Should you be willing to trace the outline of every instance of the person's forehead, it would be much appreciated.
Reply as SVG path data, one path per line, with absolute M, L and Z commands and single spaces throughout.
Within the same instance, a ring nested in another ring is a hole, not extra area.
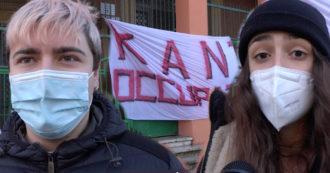
M 59 32 L 59 31 L 54 30 L 49 32 L 44 32 L 44 33 L 36 31 L 34 32 L 30 32 L 23 36 L 17 37 L 17 41 L 13 42 L 13 45 L 9 45 L 10 49 L 15 47 L 18 46 L 26 47 L 26 46 L 30 47 L 31 46 L 36 47 L 39 45 L 46 45 L 50 47 L 65 47 L 76 46 L 86 44 L 88 44 L 84 34 L 81 32 L 72 32 L 71 34 L 67 34 Z
M 274 30 L 276 31 L 270 31 L 259 33 L 252 37 L 251 41 L 252 41 L 257 38 L 261 37 L 265 37 L 267 39 L 272 39 L 272 37 L 276 35 L 283 36 L 283 38 L 287 39 L 291 39 L 298 38 L 297 36 L 292 33 L 291 33 L 284 31 L 280 31 Z
M 288 32 L 284 31 L 266 31 L 268 32 L 263 32 L 258 34 L 254 36 L 253 36 L 248 45 L 250 45 L 249 46 L 255 42 L 262 41 L 273 41 L 275 36 L 283 39 L 286 40 L 298 40 L 296 39 L 303 40 L 309 42 L 309 41 L 304 38 L 298 36 L 293 33 Z

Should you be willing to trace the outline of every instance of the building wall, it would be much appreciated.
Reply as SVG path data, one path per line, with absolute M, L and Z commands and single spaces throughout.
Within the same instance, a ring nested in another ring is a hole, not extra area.
M 260 5 L 267 0 L 258 0 L 258 5 Z
M 242 8 L 246 11 L 254 7 L 250 4 L 256 3 L 256 0 L 248 0 L 244 1 L 236 0 L 175 0 L 175 19 L 176 23 L 174 26 L 172 21 L 167 18 L 174 16 L 168 9 L 171 9 L 170 3 L 174 3 L 174 0 L 162 0 L 160 1 L 148 0 L 91 0 L 89 1 L 100 10 L 103 17 L 118 19 L 126 22 L 149 26 L 161 29 L 174 30 L 181 32 L 202 35 L 229 35 L 233 37 L 238 31 L 237 26 L 244 17 L 244 15 L 239 16 L 239 19 L 235 18 L 235 15 L 229 13 L 223 10 L 219 12 L 219 10 L 208 8 L 208 3 L 212 3 L 237 8 Z M 191 121 L 179 121 L 179 134 L 186 136 L 193 136 L 193 142 L 196 144 L 203 144 L 208 138 L 209 129 L 210 127 L 208 119 L 203 120 Z M 11 15 L 20 7 L 25 4 L 28 0 L 4 0 L 0 2 L 0 26 L 6 24 L 10 18 Z M 100 19 L 97 24 L 101 34 L 108 35 L 109 33 L 109 28 L 102 18 Z M 109 41 L 109 37 L 102 37 L 103 53 L 103 57 L 108 56 Z M 109 6 L 105 11 L 101 9 L 101 3 L 104 2 L 115 5 L 114 15 L 111 11 L 113 10 L 114 6 Z M 234 18 L 231 20 L 237 20 L 234 27 L 232 22 L 224 20 Z M 111 90 L 110 85 L 103 86 L 103 90 Z M 163 24 L 159 23 L 160 19 L 162 21 L 170 21 Z M 110 78 L 109 74 L 105 76 L 105 78 Z M 260 3 L 265 0 L 258 0 L 258 3 Z M 209 28 L 213 29 L 212 34 Z M 109 71 L 106 64 L 106 71 Z M 159 5 L 168 5 L 163 7 Z
M 237 37 L 239 29 L 241 25 L 249 11 L 257 6 L 257 0 L 244 0 L 246 1 L 237 0 L 177 0 L 175 6 L 176 4 L 176 20 L 177 32 L 182 32 L 186 33 L 202 35 L 223 36 L 229 36 L 234 39 Z M 179 121 L 179 135 L 186 136 L 193 136 L 193 144 L 204 144 L 207 142 L 209 134 L 210 124 L 208 119 L 203 120 L 185 121 Z
M 217 36 L 222 35 L 226 35 L 236 39 L 238 36 L 238 31 L 241 25 L 249 11 L 257 6 L 257 2 L 254 0 L 244 0 L 246 1 L 238 0 L 208 0 L 209 4 L 210 4 L 208 8 L 208 27 L 209 35 Z
M 176 6 L 176 31 L 179 32 L 194 34 L 201 35 L 208 35 L 207 16 L 207 0 L 193 0 L 195 1 L 187 0 L 177 0 L 175 4 Z M 193 144 L 203 144 L 208 138 L 208 133 L 210 130 L 210 125 L 209 120 L 205 119 L 203 120 L 183 121 L 179 121 L 179 135 L 184 136 L 193 136 Z

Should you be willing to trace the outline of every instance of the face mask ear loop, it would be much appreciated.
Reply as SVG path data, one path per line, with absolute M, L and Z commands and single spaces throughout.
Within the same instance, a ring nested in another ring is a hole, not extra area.
M 88 76 L 88 80 L 89 79 L 94 75 L 94 71 Z
M 92 71 L 92 72 L 88 77 L 89 80 L 94 74 L 94 71 Z M 92 103 L 93 99 L 93 94 L 90 102 L 89 104 L 89 108 L 90 107 Z
M 93 96 L 92 94 L 91 100 L 89 104 L 89 108 L 91 105 L 93 100 Z

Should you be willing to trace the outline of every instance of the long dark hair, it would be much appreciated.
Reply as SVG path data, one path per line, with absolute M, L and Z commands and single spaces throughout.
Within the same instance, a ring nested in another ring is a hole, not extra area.
M 279 160 L 280 156 L 279 147 L 277 139 L 278 133 L 277 131 L 264 116 L 259 107 L 256 97 L 253 92 L 249 78 L 250 74 L 249 70 L 248 57 L 237 80 L 233 86 L 234 88 L 234 92 L 227 95 L 227 104 L 225 108 L 225 114 L 228 122 L 235 120 L 236 124 L 236 132 L 234 137 L 236 158 L 238 160 L 244 160 L 252 164 L 258 172 L 276 173 L 281 171 L 281 166 Z M 304 148 L 312 149 L 313 153 L 312 160 L 314 160 L 317 156 L 320 162 L 320 172 L 323 173 L 330 172 L 330 88 L 330 68 L 329 57 L 324 57 L 317 50 L 313 48 L 314 59 L 312 72 L 314 80 L 314 100 L 312 108 L 307 116 L 308 126 L 308 132 Z M 305 160 L 306 162 L 306 169 L 310 170 L 314 162 Z

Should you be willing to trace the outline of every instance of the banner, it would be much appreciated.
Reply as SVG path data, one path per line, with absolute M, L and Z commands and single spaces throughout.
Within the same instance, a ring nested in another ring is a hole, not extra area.
M 327 23 L 328 30 L 330 33 L 330 1 L 328 0 L 301 0 L 313 6 L 321 12 L 325 18 Z
M 114 20 L 106 19 L 111 29 L 111 34 L 109 56 L 109 61 L 113 94 L 121 103 L 128 118 L 136 120 L 191 120 L 208 118 L 208 103 L 209 93 L 212 88 L 216 87 L 228 92 L 234 77 L 238 75 L 240 63 L 235 53 L 233 45 L 229 37 L 218 37 L 194 35 L 167 31 L 130 24 Z

